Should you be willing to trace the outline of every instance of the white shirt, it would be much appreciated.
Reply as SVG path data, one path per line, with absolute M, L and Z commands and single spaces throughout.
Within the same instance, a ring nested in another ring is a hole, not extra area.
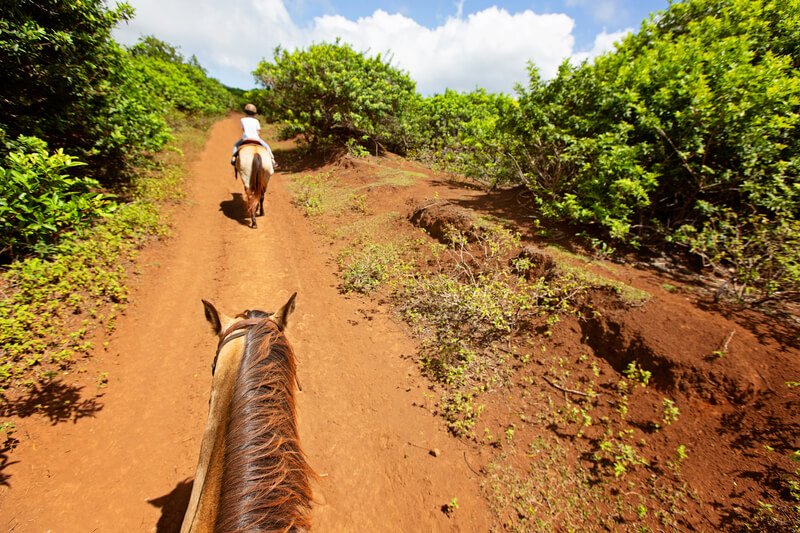
M 243 139 L 253 139 L 255 140 L 260 139 L 259 131 L 260 133 L 260 124 L 258 120 L 252 117 L 243 117 L 241 120 L 241 124 L 243 131 Z

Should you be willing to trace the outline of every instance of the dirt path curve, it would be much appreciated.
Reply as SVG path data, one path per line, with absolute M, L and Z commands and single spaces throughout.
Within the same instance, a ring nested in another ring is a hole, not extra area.
M 8 485 L 0 488 L 0 530 L 18 532 L 88 532 L 177 531 L 188 499 L 207 406 L 214 341 L 202 316 L 201 297 L 229 312 L 250 308 L 275 308 L 295 290 L 300 294 L 289 334 L 300 360 L 299 374 L 303 387 L 298 406 L 302 440 L 312 465 L 323 476 L 317 486 L 313 518 L 316 531 L 486 531 L 487 511 L 479 493 L 477 476 L 468 467 L 469 449 L 450 437 L 431 413 L 412 404 L 425 404 L 424 388 L 414 364 L 406 357 L 415 351 L 402 328 L 361 301 L 345 298 L 337 292 L 334 265 L 306 219 L 291 206 L 286 184 L 291 175 L 279 173 L 271 180 L 265 216 L 253 231 L 230 216 L 239 210 L 240 183 L 234 182 L 228 161 L 231 142 L 240 134 L 237 117 L 231 116 L 216 124 L 199 159 L 190 168 L 188 199 L 176 213 L 174 237 L 145 251 L 130 303 L 107 347 L 87 364 L 80 401 L 92 407 L 91 399 L 99 392 L 92 414 L 52 425 L 46 416 L 36 414 L 20 423 L 20 444 L 4 470 Z M 98 371 L 109 372 L 109 386 L 100 390 L 92 379 Z M 460 507 L 449 518 L 440 509 L 455 496 Z M 442 450 L 438 458 L 427 453 L 432 447 Z

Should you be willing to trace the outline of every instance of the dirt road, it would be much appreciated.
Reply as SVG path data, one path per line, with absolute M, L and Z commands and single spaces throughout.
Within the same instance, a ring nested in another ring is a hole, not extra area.
M 477 477 L 467 464 L 471 451 L 450 437 L 426 408 L 425 388 L 410 357 L 416 349 L 401 327 L 360 300 L 346 298 L 338 292 L 334 263 L 308 221 L 291 204 L 286 184 L 292 175 L 280 172 L 272 178 L 266 201 L 266 214 L 255 231 L 239 223 L 241 185 L 233 180 L 228 160 L 232 141 L 240 134 L 237 116 L 217 122 L 199 159 L 190 166 L 188 198 L 176 213 L 173 237 L 144 251 L 128 308 L 107 345 L 82 367 L 81 387 L 62 391 L 65 410 L 40 412 L 19 423 L 20 442 L 3 471 L 7 484 L 0 487 L 0 530 L 19 532 L 86 532 L 177 531 L 188 499 L 206 413 L 215 340 L 204 320 L 200 300 L 205 297 L 230 314 L 248 308 L 274 309 L 296 290 L 299 298 L 289 335 L 300 360 L 299 374 L 304 390 L 298 397 L 301 438 L 313 467 L 322 476 L 315 490 L 314 524 L 317 531 L 486 531 L 487 511 L 479 493 Z M 460 507 L 449 517 L 440 508 L 456 497 Z M 106 387 L 95 378 L 107 371 Z M 433 447 L 442 450 L 439 458 L 427 453 Z

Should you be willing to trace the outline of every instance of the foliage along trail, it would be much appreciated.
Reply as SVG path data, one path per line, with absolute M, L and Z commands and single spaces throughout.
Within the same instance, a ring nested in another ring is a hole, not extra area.
M 488 517 L 475 474 L 469 469 L 470 450 L 447 434 L 441 423 L 417 405 L 425 400 L 416 365 L 408 358 L 416 349 L 400 327 L 361 302 L 342 297 L 324 247 L 301 214 L 291 206 L 285 183 L 290 174 L 278 172 L 271 181 L 266 203 L 266 216 L 257 231 L 242 225 L 241 185 L 233 180 L 228 161 L 231 143 L 238 137 L 238 117 L 231 116 L 213 126 L 209 142 L 187 178 L 188 198 L 175 213 L 173 238 L 145 250 L 140 259 L 141 274 L 134 282 L 130 303 L 107 347 L 84 364 L 83 382 L 54 391 L 55 408 L 29 415 L 19 427 L 23 437 L 0 473 L 0 528 L 16 531 L 178 531 L 189 495 L 207 408 L 211 360 L 215 343 L 202 314 L 201 297 L 231 313 L 250 308 L 270 309 L 294 291 L 299 292 L 296 318 L 288 333 L 300 360 L 299 376 L 303 387 L 298 407 L 302 443 L 320 478 L 315 488 L 314 524 L 317 531 L 485 531 Z M 457 498 L 458 510 L 447 517 L 441 508 Z M 107 371 L 108 386 L 93 377 Z M 290 144 L 275 143 L 276 150 L 292 148 Z

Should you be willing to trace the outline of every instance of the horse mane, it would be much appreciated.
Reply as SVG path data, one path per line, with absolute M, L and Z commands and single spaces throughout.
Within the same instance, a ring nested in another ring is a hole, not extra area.
M 309 530 L 311 526 L 309 514 L 312 495 L 310 480 L 315 475 L 306 460 L 299 441 L 295 411 L 296 360 L 292 349 L 284 335 L 273 321 L 265 319 L 248 332 L 230 406 L 219 507 L 215 531 L 224 532 Z
M 251 189 L 250 198 L 248 204 L 248 212 L 252 215 L 259 203 L 260 198 L 266 191 L 267 184 L 266 179 L 267 170 L 264 168 L 261 154 L 256 152 L 253 156 L 252 160 L 250 178 L 250 185 Z

